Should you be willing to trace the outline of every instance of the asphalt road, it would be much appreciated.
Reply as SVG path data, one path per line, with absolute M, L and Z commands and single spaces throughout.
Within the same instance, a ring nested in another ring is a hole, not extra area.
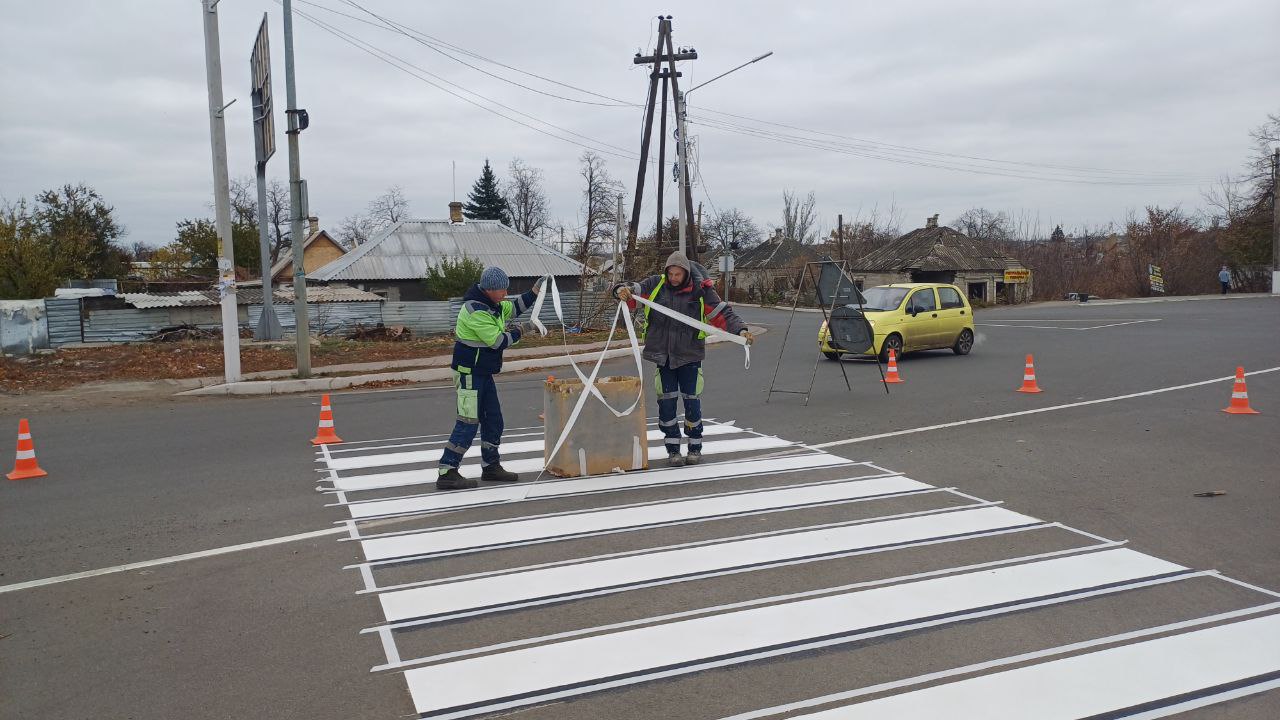
M 1251 298 L 1142 304 L 1037 306 L 979 313 L 978 344 L 967 358 L 944 351 L 909 355 L 900 362 L 905 383 L 885 393 L 874 362 L 818 360 L 812 397 L 766 394 L 789 321 L 786 312 L 743 308 L 749 322 L 767 327 L 744 371 L 738 349 L 719 346 L 709 354 L 704 405 L 706 415 L 809 445 L 856 440 L 826 448 L 832 453 L 899 471 L 922 482 L 1004 502 L 1005 508 L 1110 538 L 1127 539 L 1134 550 L 1198 570 L 1215 569 L 1244 582 L 1279 590 L 1280 371 L 1250 376 L 1249 395 L 1262 416 L 1226 416 L 1229 381 L 1058 409 L 1049 408 L 1171 388 L 1280 366 L 1280 300 Z M 414 714 L 401 673 L 367 671 L 386 660 L 376 638 L 357 631 L 383 622 L 377 601 L 358 591 L 360 574 L 341 567 L 364 560 L 359 546 L 330 535 L 0 594 L 0 715 L 7 717 L 394 717 Z M 39 459 L 50 478 L 0 485 L 0 586 L 330 528 L 346 516 L 315 491 L 317 465 L 310 445 L 318 397 L 183 400 L 30 413 Z M 873 642 L 642 684 L 524 712 L 529 717 L 717 717 L 1048 647 L 1231 610 L 1259 600 L 1249 590 L 1201 578 L 1124 593 L 912 634 L 892 642 Z M 704 580 L 470 620 L 405 635 L 407 658 L 585 627 L 800 591 L 1072 547 L 1080 538 L 1064 531 L 1038 530 L 1008 542 L 995 538 Z M 447 432 L 455 412 L 448 387 L 334 394 L 338 433 L 351 442 Z M 695 539 L 687 529 L 663 528 L 628 534 L 634 546 L 580 539 L 433 562 L 429 571 L 438 577 Z M 796 314 L 776 382 L 783 389 L 806 389 L 814 372 L 817 314 Z M 509 427 L 535 425 L 542 405 L 540 373 L 507 376 L 500 389 Z M 699 528 L 715 537 L 833 521 L 849 514 L 809 510 L 755 520 L 725 520 Z M 1186 713 L 1193 718 L 1272 718 L 1280 715 L 1280 693 L 1273 691 Z M 537 512 L 558 512 L 691 495 L 693 487 L 539 502 Z M 1034 353 L 1041 395 L 1016 394 L 1027 353 Z M 511 511 L 489 508 L 449 514 L 448 523 L 489 521 Z M 740 482 L 703 483 L 697 493 L 726 492 Z M 626 362 L 612 361 L 606 372 L 628 373 Z M 1217 498 L 1193 497 L 1207 489 L 1226 492 Z M 16 416 L 3 416 L 0 427 L 16 427 Z M 922 432 L 891 433 L 972 421 Z

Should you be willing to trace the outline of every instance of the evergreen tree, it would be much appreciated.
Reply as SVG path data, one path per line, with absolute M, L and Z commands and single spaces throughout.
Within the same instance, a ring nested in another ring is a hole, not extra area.
M 464 204 L 464 214 L 467 219 L 497 220 L 506 225 L 511 226 L 507 203 L 501 192 L 498 181 L 486 158 L 481 177 L 475 182 L 468 198 L 468 202 Z

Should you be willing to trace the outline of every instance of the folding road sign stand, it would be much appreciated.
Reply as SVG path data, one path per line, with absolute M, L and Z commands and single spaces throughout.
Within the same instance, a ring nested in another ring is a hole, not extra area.
M 779 352 L 779 356 L 766 398 L 768 404 L 773 392 L 805 395 L 805 405 L 807 406 L 815 383 L 819 356 L 814 356 L 814 363 L 809 386 L 807 390 L 776 389 L 776 381 L 800 297 L 804 293 L 806 281 L 811 278 L 815 267 L 819 269 L 819 276 L 813 280 L 816 303 L 823 313 L 825 322 L 829 328 L 831 317 L 839 301 L 842 288 L 847 281 L 860 311 L 863 311 L 862 296 L 856 285 L 848 276 L 847 260 L 826 260 L 806 263 L 801 275 Z M 828 304 L 821 286 L 821 273 L 828 267 L 837 271 L 838 275 Z M 838 362 L 848 390 L 852 390 L 842 358 Z M 876 361 L 886 393 L 889 394 L 888 385 L 883 383 L 884 373 L 877 353 Z

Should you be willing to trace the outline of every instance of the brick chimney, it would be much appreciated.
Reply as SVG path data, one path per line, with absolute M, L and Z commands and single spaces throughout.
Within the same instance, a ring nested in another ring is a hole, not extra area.
M 927 219 L 926 224 L 927 229 L 938 228 L 938 222 L 939 214 L 935 214 Z
M 308 236 L 314 236 L 319 232 L 320 228 L 317 216 L 310 216 L 307 218 L 308 224 Z
M 464 218 L 462 209 L 463 207 L 462 203 L 458 201 L 449 202 L 449 216 L 451 224 L 460 224 L 464 223 Z

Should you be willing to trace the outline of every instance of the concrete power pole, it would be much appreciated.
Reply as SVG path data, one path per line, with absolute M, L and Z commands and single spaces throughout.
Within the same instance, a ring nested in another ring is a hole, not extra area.
M 1273 255 L 1271 291 L 1273 295 L 1280 295 L 1280 146 L 1273 150 L 1272 174 L 1273 190 L 1272 188 L 1273 204 Z
M 203 20 L 215 204 L 215 226 L 219 241 L 218 275 L 223 332 L 224 378 L 227 383 L 238 382 L 240 378 L 239 333 L 236 294 L 234 253 L 230 214 L 229 182 L 224 113 L 228 104 L 223 103 L 222 81 L 216 0 L 201 0 Z
M 615 232 L 613 258 L 612 273 L 612 282 L 616 284 L 619 280 L 619 275 L 620 251 L 624 214 L 624 197 L 620 194 L 617 201 L 617 212 L 615 226 Z
M 306 197 L 305 182 L 300 178 L 299 134 L 309 123 L 306 112 L 297 108 L 294 63 L 293 30 L 291 0 L 283 0 L 285 52 L 285 64 L 288 135 L 291 238 L 295 297 L 294 302 L 297 376 L 301 378 L 311 377 L 311 369 L 309 325 L 304 257 L 305 238 L 302 219 L 308 214 L 304 206 Z

